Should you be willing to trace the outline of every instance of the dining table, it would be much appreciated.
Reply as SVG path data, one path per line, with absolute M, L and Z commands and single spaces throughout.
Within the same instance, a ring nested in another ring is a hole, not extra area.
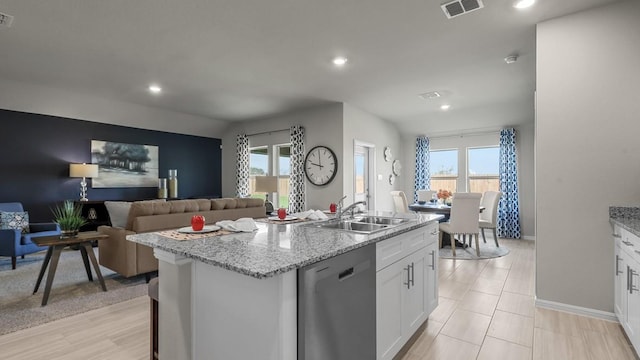
M 429 202 L 425 202 L 423 203 L 414 203 L 408 206 L 410 210 L 418 212 L 424 212 L 435 213 L 445 215 L 439 222 L 445 222 L 449 221 L 450 214 L 451 210 L 451 206 L 446 204 Z M 449 234 L 443 232 L 442 237 L 442 247 L 449 245 L 451 240 Z M 456 247 L 464 248 L 467 244 L 463 244 L 456 240 Z M 483 212 L 486 208 L 483 206 L 479 206 L 479 213 Z
M 409 209 L 413 211 L 420 212 L 425 212 L 436 213 L 446 215 L 444 221 L 448 221 L 448 216 L 452 210 L 450 205 L 428 202 L 424 203 L 414 203 L 409 205 Z M 483 212 L 485 209 L 484 205 L 479 207 L 479 212 Z

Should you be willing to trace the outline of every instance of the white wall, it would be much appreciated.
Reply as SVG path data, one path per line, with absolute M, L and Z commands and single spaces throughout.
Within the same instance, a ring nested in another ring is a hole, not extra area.
M 343 143 L 343 161 L 345 170 L 343 173 L 344 193 L 347 197 L 345 204 L 353 203 L 354 181 L 354 140 L 356 140 L 375 145 L 376 159 L 375 174 L 375 209 L 382 211 L 394 211 L 393 203 L 389 191 L 401 189 L 402 179 L 408 175 L 405 164 L 409 160 L 403 157 L 400 134 L 395 125 L 348 104 L 344 104 L 344 117 L 343 126 L 344 130 Z M 402 170 L 394 185 L 389 185 L 389 176 L 392 172 L 392 162 L 384 160 L 383 152 L 386 145 L 391 148 L 394 159 L 398 159 L 402 165 Z M 382 174 L 382 180 L 378 180 L 378 174 Z
M 11 81 L 4 79 L 0 82 L 0 108 L 10 110 L 48 115 L 138 128 L 215 138 L 220 138 L 228 124 L 225 122 L 203 117 L 124 102 L 97 97 L 44 86 Z
M 613 245 L 608 217 L 608 206 L 612 204 L 638 204 L 640 200 L 640 82 L 638 35 L 640 31 L 640 1 L 627 1 L 540 23 L 537 30 L 536 200 L 537 204 L 536 295 L 540 299 L 609 312 L 613 312 Z
M 535 198 L 534 175 L 534 132 L 533 125 L 522 125 L 516 127 L 516 143 L 518 153 L 519 189 L 521 232 L 524 239 L 535 239 Z M 466 147 L 499 146 L 499 131 L 492 133 L 466 134 L 459 136 L 437 137 L 430 139 L 430 149 L 433 150 L 458 148 L 462 152 L 466 151 Z M 405 171 L 407 175 L 402 184 L 402 189 L 412 200 L 413 196 L 415 173 L 415 144 L 417 135 L 413 136 L 405 135 L 403 139 L 403 150 L 406 160 Z M 459 189 L 465 189 L 464 179 L 466 172 L 466 164 L 464 158 L 460 156 L 458 167 L 460 180 L 458 185 Z
M 222 153 L 222 193 L 224 197 L 235 197 L 236 171 L 236 136 L 242 133 L 251 134 L 290 128 L 293 125 L 302 125 L 305 129 L 305 154 L 313 147 L 317 145 L 327 146 L 334 151 L 338 159 L 343 159 L 343 130 L 342 126 L 343 116 L 343 105 L 339 103 L 294 112 L 266 119 L 236 123 L 229 127 L 222 138 L 223 148 Z M 345 167 L 342 161 L 339 161 L 338 172 L 335 179 L 328 185 L 320 187 L 306 182 L 306 199 L 307 209 L 327 209 L 330 203 L 339 200 L 343 193 L 343 185 L 341 181 Z M 282 131 L 273 133 L 250 137 L 250 144 L 255 143 L 263 144 L 268 143 L 280 143 L 283 135 Z

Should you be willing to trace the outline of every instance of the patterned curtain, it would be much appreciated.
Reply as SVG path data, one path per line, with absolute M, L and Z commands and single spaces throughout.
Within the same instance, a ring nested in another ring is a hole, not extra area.
M 291 153 L 290 156 L 290 179 L 289 202 L 289 213 L 303 212 L 305 209 L 306 196 L 305 191 L 304 159 L 305 157 L 304 134 L 304 127 L 300 126 L 292 126 L 290 130 Z
M 497 232 L 499 237 L 521 239 L 519 215 L 518 180 L 517 169 L 517 159 L 515 130 L 512 128 L 500 130 L 500 161 L 499 168 L 501 199 L 499 203 L 498 212 Z
M 237 137 L 237 162 L 236 177 L 237 181 L 236 186 L 236 197 L 245 197 L 249 195 L 249 145 L 248 138 L 246 134 L 239 134 Z
M 417 190 L 429 189 L 430 183 L 430 167 L 429 144 L 429 139 L 425 136 L 417 137 L 416 144 L 416 159 L 415 170 L 414 193 L 414 203 L 418 201 Z

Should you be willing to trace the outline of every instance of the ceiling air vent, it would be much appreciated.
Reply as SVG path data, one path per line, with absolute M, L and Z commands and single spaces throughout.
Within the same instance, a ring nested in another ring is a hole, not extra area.
M 445 14 L 449 19 L 480 9 L 484 7 L 482 0 L 457 0 L 440 5 Z
M 5 27 L 7 28 L 11 26 L 12 22 L 14 17 L 10 15 L 2 13 L 0 13 L 0 29 L 1 27 Z

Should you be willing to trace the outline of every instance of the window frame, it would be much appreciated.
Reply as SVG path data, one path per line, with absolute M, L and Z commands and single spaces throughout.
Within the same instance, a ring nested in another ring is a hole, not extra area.
M 259 149 L 267 149 L 267 173 L 264 175 L 249 175 L 250 183 L 254 183 L 251 181 L 257 176 L 276 176 L 278 179 L 278 190 L 273 193 L 269 193 L 269 197 L 275 208 L 283 207 L 280 203 L 280 197 L 284 196 L 288 197 L 289 193 L 283 194 L 280 193 L 280 179 L 290 179 L 290 175 L 280 175 L 280 163 L 279 159 L 280 155 L 280 148 L 285 147 L 291 147 L 291 143 L 280 143 L 276 144 L 264 145 L 249 147 L 249 153 L 251 154 L 252 150 Z M 251 188 L 250 191 L 251 197 L 260 198 L 264 199 L 264 195 L 254 196 L 260 194 L 267 194 L 260 192 L 251 192 Z M 249 167 L 251 170 L 251 160 L 249 160 Z
M 499 153 L 500 145 L 487 145 L 485 146 L 476 146 L 466 147 L 466 178 L 465 180 L 468 191 L 471 191 L 471 180 L 497 180 L 498 184 L 498 189 L 495 191 L 499 191 L 499 182 L 500 178 L 499 169 L 498 167 L 498 171 L 495 175 L 481 174 L 483 175 L 471 175 L 470 170 L 470 151 L 477 149 L 486 149 L 490 148 L 494 149 L 498 149 L 498 165 L 499 167 Z
M 441 148 L 443 149 L 429 150 L 429 155 L 430 159 L 433 152 L 456 151 L 456 175 L 435 175 L 431 172 L 432 168 L 429 169 L 430 175 L 429 188 L 432 190 L 438 190 L 440 189 L 435 189 L 431 187 L 431 183 L 433 179 L 440 180 L 454 180 L 456 185 L 455 189 L 445 189 L 454 192 L 458 191 L 458 187 L 457 185 L 460 174 L 459 164 L 460 158 L 460 150 L 457 148 Z M 431 161 L 429 166 L 431 167 Z

